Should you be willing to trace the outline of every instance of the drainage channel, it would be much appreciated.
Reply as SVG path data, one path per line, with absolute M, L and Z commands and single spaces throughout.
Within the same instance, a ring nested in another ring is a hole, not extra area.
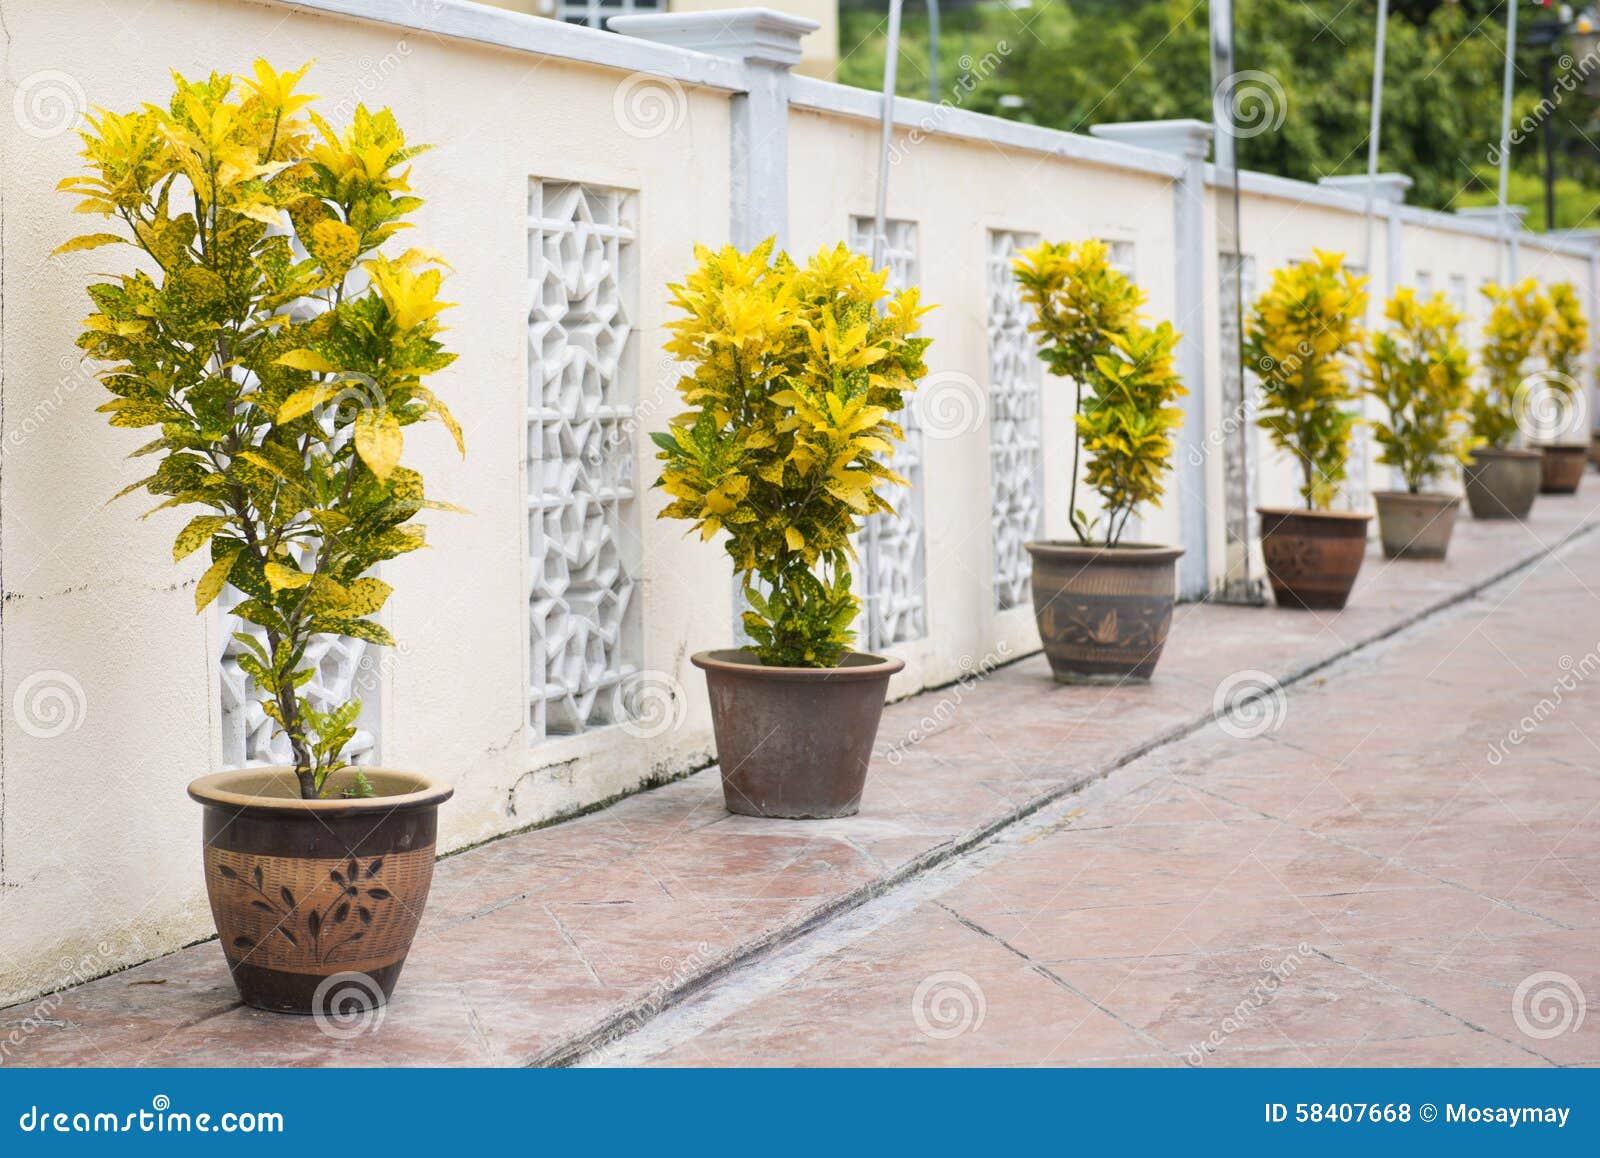
M 1014 845 L 1070 824 L 1083 811 L 1123 796 L 1166 774 L 1168 769 L 1151 756 L 1214 723 L 1219 714 L 1213 709 L 1131 748 L 1077 780 L 1035 798 L 959 840 L 933 849 L 890 875 L 841 896 L 802 921 L 761 938 L 705 970 L 620 1009 L 590 1029 L 534 1057 L 528 1064 L 537 1067 L 590 1067 L 640 1064 L 777 990 L 827 955 L 846 947 L 961 884 L 1010 854 Z M 1279 677 L 1279 687 L 1287 689 L 1363 653 L 1372 652 L 1515 578 L 1518 586 L 1544 562 L 1593 531 L 1600 522 L 1589 521 L 1574 528 L 1556 542 L 1337 651 Z M 1251 699 L 1273 693 L 1265 687 Z

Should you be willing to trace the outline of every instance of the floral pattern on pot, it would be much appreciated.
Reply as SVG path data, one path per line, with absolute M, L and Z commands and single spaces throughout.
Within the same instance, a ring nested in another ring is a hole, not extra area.
M 414 935 L 432 877 L 434 854 L 432 847 L 371 857 L 331 859 L 262 856 L 207 847 L 204 864 L 212 893 L 219 934 L 230 962 L 285 971 L 323 971 L 330 965 L 367 972 L 403 958 Z

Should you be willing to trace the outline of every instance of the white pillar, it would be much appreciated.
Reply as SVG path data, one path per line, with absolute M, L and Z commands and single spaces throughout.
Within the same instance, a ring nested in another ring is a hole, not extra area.
M 1206 161 L 1213 130 L 1210 124 L 1192 118 L 1092 126 L 1092 135 L 1176 156 L 1184 161 L 1183 171 L 1172 186 L 1175 215 L 1175 326 L 1183 335 L 1176 352 L 1177 370 L 1190 391 L 1182 401 L 1185 419 L 1178 432 L 1174 469 L 1179 499 L 1180 539 L 1185 552 L 1178 565 L 1178 594 L 1181 599 L 1203 599 L 1209 592 L 1206 477 L 1207 428 L 1205 378 L 1207 333 L 1206 241 L 1210 234 L 1206 221 Z
M 788 210 L 788 158 L 787 135 L 790 71 L 801 59 L 801 38 L 818 29 L 819 23 L 761 7 L 685 13 L 627 15 L 610 18 L 607 26 L 615 32 L 741 62 L 747 69 L 747 91 L 733 95 L 731 106 L 730 163 L 731 206 L 730 238 L 737 247 L 748 248 L 773 235 L 781 249 L 787 242 Z

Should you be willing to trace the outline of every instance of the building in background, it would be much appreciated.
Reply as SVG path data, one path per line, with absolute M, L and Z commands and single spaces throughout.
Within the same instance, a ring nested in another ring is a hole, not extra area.
M 839 37 L 838 0 L 478 0 L 493 6 L 602 29 L 609 18 L 623 14 L 666 12 L 691 12 L 735 8 L 766 7 L 814 20 L 821 26 L 803 41 L 801 62 L 794 71 L 831 80 L 839 58 Z

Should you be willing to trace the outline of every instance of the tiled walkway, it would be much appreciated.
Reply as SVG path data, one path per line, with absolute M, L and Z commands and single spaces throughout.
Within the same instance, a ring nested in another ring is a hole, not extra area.
M 726 815 L 712 770 L 582 819 L 490 844 L 441 862 L 426 917 L 395 1000 L 371 1031 L 335 1037 L 310 1020 L 266 1015 L 239 1005 L 215 943 L 198 946 L 53 998 L 42 1026 L 33 1003 L 0 1012 L 0 1026 L 31 1025 L 14 1063 L 53 1065 L 517 1064 L 588 1057 L 684 1063 L 1114 1061 L 1179 1064 L 1271 972 L 1297 957 L 1276 995 L 1227 1033 L 1206 1059 L 1271 1063 L 1580 1061 L 1600 1058 L 1594 1021 L 1581 1033 L 1534 1041 L 1511 1025 L 1512 989 L 1531 972 L 1564 971 L 1600 1000 L 1594 964 L 1600 782 L 1578 705 L 1600 702 L 1588 687 L 1495 768 L 1484 751 L 1551 690 L 1562 654 L 1577 661 L 1600 642 L 1600 536 L 1586 536 L 1489 593 L 1290 688 L 1279 728 L 1243 741 L 1208 726 L 1218 685 L 1242 670 L 1291 680 L 1463 596 L 1588 526 L 1593 499 L 1542 499 L 1530 526 L 1461 524 L 1450 563 L 1389 565 L 1372 557 L 1349 610 L 1335 616 L 1206 606 L 1181 607 L 1158 678 L 1146 687 L 1064 688 L 1051 683 L 1038 656 L 1007 667 L 962 692 L 933 692 L 886 711 L 879 746 L 899 745 L 946 699 L 948 724 L 874 767 L 861 816 L 833 822 L 763 822 Z M 985 1020 L 957 1034 L 963 995 L 922 985 L 945 973 L 975 985 Z M 832 954 L 828 938 L 893 902 L 906 909 Z M 762 985 L 762 971 L 804 950 L 781 992 Z M 1115 772 L 1080 798 L 1073 790 Z M 670 1009 L 682 990 L 703 995 Z

